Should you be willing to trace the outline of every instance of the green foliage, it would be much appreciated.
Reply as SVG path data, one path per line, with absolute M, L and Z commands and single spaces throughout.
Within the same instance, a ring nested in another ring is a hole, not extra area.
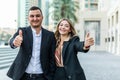
M 70 19 L 73 23 L 77 22 L 77 18 L 75 14 L 76 12 L 79 8 L 79 3 L 73 0 L 53 0 L 53 1 L 50 7 L 53 7 L 52 16 L 53 20 L 57 22 L 62 18 L 66 18 Z

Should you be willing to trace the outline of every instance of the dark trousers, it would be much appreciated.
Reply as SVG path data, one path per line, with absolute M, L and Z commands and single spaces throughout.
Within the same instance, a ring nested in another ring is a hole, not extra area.
M 44 76 L 43 74 L 32 74 L 24 73 L 20 80 L 47 80 Z

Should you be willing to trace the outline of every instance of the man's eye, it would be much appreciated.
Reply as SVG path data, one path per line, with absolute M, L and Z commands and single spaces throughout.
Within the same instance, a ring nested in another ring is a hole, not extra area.
M 31 18 L 36 17 L 40 17 L 40 15 L 30 15 Z
M 40 15 L 36 15 L 36 17 L 40 17 Z
M 30 15 L 30 17 L 34 17 L 34 15 Z

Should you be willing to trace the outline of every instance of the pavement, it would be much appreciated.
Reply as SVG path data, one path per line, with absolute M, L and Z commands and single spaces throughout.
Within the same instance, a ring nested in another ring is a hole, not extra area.
M 84 70 L 87 80 L 120 80 L 120 56 L 105 52 L 88 52 L 88 54 L 78 54 L 78 57 L 83 69 L 84 69 Z
M 115 55 L 110 53 L 104 52 L 89 52 L 87 53 L 78 53 L 78 57 L 81 65 L 85 73 L 87 80 L 120 80 L 120 55 Z M 4 68 L 6 69 L 0 69 L 0 80 L 12 80 L 6 76 L 7 70 L 8 72 L 8 68 Z
M 13 80 L 9 78 L 6 74 L 8 70 L 8 68 L 0 70 L 0 80 Z

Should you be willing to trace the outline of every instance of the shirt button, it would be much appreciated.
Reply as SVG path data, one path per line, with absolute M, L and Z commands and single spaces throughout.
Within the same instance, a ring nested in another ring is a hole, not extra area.
M 71 79 L 71 76 L 69 74 L 68 78 Z

